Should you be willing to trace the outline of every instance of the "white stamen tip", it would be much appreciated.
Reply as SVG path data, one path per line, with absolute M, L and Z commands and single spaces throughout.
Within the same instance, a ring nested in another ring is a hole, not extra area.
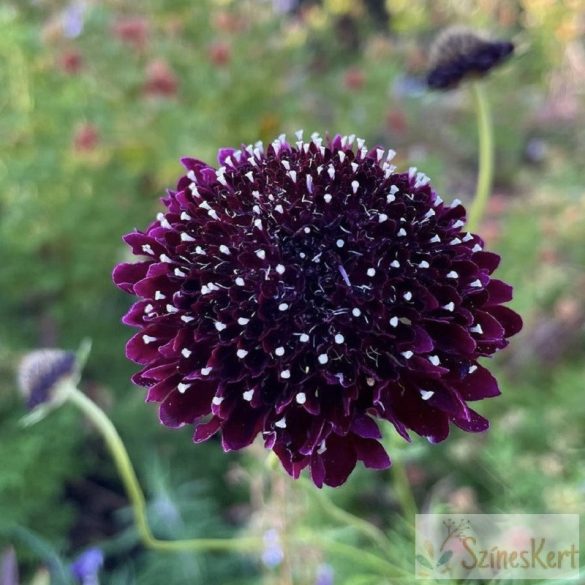
M 448 278 L 454 279 L 458 278 L 459 275 L 458 274 L 456 271 L 451 271 L 445 276 Z
M 300 392 L 296 395 L 295 399 L 298 404 L 301 405 L 305 404 L 306 400 L 306 394 L 302 392 Z
M 242 396 L 245 401 L 250 402 L 252 401 L 254 393 L 254 390 L 252 389 L 244 392 L 243 392 Z
M 345 340 L 344 336 L 342 334 L 338 333 L 339 334 L 336 334 L 334 339 L 336 344 L 342 344 Z
M 285 270 L 285 269 L 284 265 L 280 264 L 279 263 L 276 267 L 276 272 L 281 275 L 284 274 Z
M 304 333 L 300 335 L 299 340 L 302 343 L 306 343 L 308 342 L 310 338 L 307 334 Z
M 286 422 L 285 418 L 283 418 L 275 422 L 275 426 L 279 428 L 286 428 Z
M 264 260 L 266 257 L 266 252 L 263 250 L 261 249 L 256 251 L 256 256 L 261 259 Z
M 361 315 L 361 311 L 358 307 L 352 309 L 352 315 L 355 317 L 359 317 Z
M 186 348 L 184 348 L 181 350 L 181 354 L 186 358 L 189 358 L 192 353 L 193 352 Z
M 438 366 L 440 363 L 440 359 L 438 356 L 434 355 L 430 356 L 429 355 L 428 359 L 431 364 L 435 366 Z
M 342 239 L 338 239 L 336 242 L 336 246 L 339 248 L 343 248 L 345 244 L 345 243 Z
M 396 327 L 398 326 L 399 320 L 396 316 L 393 316 L 389 321 L 390 325 L 395 328 Z
M 325 365 L 329 360 L 328 356 L 325 354 L 321 354 L 318 356 L 318 360 L 320 364 Z
M 248 354 L 248 351 L 244 349 L 238 349 L 237 352 L 237 357 L 241 359 L 245 358 Z
M 153 337 L 145 334 L 145 335 L 142 336 L 143 340 L 143 342 L 147 345 L 155 341 L 156 341 L 156 337 Z
M 275 349 L 275 355 L 279 356 L 280 357 L 284 355 L 285 353 L 285 348 L 281 346 L 280 346 Z
M 191 384 L 179 383 L 177 387 L 178 391 L 182 394 L 191 386 Z
M 375 276 L 376 272 L 377 271 L 373 268 L 369 268 L 367 271 L 367 275 L 370 277 L 371 277 Z
M 211 372 L 213 368 L 211 367 L 206 367 L 201 369 L 201 374 L 204 376 L 208 376 Z
M 388 218 L 388 216 L 384 213 L 382 213 L 378 215 L 378 219 L 379 223 L 381 223 L 385 222 Z
M 428 400 L 434 395 L 434 391 L 420 390 L 420 392 L 422 400 Z
M 224 324 L 224 323 L 217 321 L 214 324 L 217 331 L 221 332 L 222 331 L 226 329 L 227 325 Z
M 235 280 L 235 284 L 238 286 L 244 286 L 245 284 L 245 282 L 243 278 L 241 277 L 237 277 Z
M 280 303 L 278 307 L 279 311 L 286 311 L 289 307 L 290 306 L 286 303 Z
M 289 379 L 291 375 L 290 370 L 285 370 L 281 372 L 281 378 L 285 379 Z
M 453 312 L 455 307 L 454 302 L 450 302 L 442 307 L 444 309 L 450 312 Z
M 249 319 L 244 317 L 239 317 L 237 321 L 239 325 L 244 326 L 248 324 L 249 323 Z
M 408 360 L 408 359 L 413 358 L 411 357 L 415 354 L 411 351 L 405 351 L 407 352 L 402 352 L 401 354 L 404 358 Z

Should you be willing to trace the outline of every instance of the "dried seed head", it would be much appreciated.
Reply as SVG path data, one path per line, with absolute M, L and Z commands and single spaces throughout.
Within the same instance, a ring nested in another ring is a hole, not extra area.
M 500 65 L 510 57 L 514 50 L 513 42 L 488 39 L 469 29 L 461 27 L 452 27 L 444 31 L 438 36 L 431 49 L 429 57 L 429 72 L 427 76 L 427 83 L 430 89 L 447 90 L 455 88 L 458 84 L 467 78 L 484 76 L 492 69 Z
M 59 386 L 68 378 L 72 377 L 75 373 L 76 367 L 76 358 L 74 353 L 56 349 L 42 349 L 31 352 L 24 356 L 18 368 L 17 378 L 19 387 L 26 400 L 27 406 L 29 410 L 54 399 Z

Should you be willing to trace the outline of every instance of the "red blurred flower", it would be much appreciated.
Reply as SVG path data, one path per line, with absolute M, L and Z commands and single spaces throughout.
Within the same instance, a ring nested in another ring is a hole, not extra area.
M 386 123 L 388 128 L 392 133 L 397 134 L 404 134 L 408 129 L 408 123 L 407 118 L 405 113 L 402 109 L 396 108 L 390 108 L 386 115 Z
M 230 62 L 231 58 L 231 47 L 228 43 L 222 42 L 216 42 L 209 46 L 208 55 L 210 60 L 214 65 L 219 66 L 225 66 Z
M 58 68 L 64 73 L 70 75 L 74 75 L 80 72 L 83 68 L 84 63 L 81 55 L 79 51 L 74 49 L 70 50 L 67 50 L 61 53 L 58 58 L 57 61 Z
M 94 150 L 99 143 L 100 139 L 99 131 L 95 125 L 90 123 L 80 123 L 75 130 L 73 140 L 73 146 L 76 151 L 81 152 L 89 152 Z
M 365 77 L 363 73 L 359 68 L 355 67 L 351 67 L 346 70 L 344 77 L 344 84 L 345 88 L 351 90 L 355 91 L 360 90 L 363 86 L 365 82 Z
M 171 97 L 176 95 L 178 87 L 178 78 L 166 61 L 162 59 L 156 59 L 148 64 L 146 71 L 146 81 L 144 87 L 144 91 L 148 96 L 163 97 Z
M 150 29 L 149 22 L 147 18 L 140 16 L 133 16 L 131 17 L 121 18 L 116 21 L 113 26 L 113 34 L 121 41 L 132 46 L 135 50 L 140 50 L 144 48 L 148 40 Z

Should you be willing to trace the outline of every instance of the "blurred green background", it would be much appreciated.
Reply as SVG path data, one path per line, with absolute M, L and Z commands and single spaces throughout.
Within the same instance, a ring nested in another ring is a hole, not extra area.
M 274 566 L 260 558 L 210 554 L 161 555 L 147 552 L 138 544 L 125 494 L 99 437 L 68 407 L 28 430 L 18 427 L 24 408 L 13 379 L 20 356 L 34 347 L 76 348 L 83 337 L 92 337 L 94 345 L 82 388 L 110 414 L 126 442 L 148 495 L 151 520 L 160 535 L 170 537 L 261 534 L 274 530 L 352 543 L 367 552 L 373 543 L 326 515 L 319 498 L 267 468 L 261 448 L 224 456 L 218 443 L 192 446 L 189 429 L 170 431 L 159 427 L 155 408 L 143 405 L 143 393 L 128 382 L 134 367 L 124 359 L 124 344 L 132 332 L 119 322 L 130 301 L 111 284 L 112 267 L 127 256 L 120 235 L 146 226 L 161 207 L 159 199 L 181 173 L 178 158 L 188 154 L 214 163 L 216 148 L 272 139 L 282 132 L 356 133 L 398 152 L 398 167 L 416 166 L 427 173 L 442 196 L 468 200 L 475 188 L 477 141 L 472 103 L 466 90 L 432 95 L 423 86 L 428 46 L 438 31 L 452 24 L 468 24 L 517 43 L 516 56 L 485 83 L 495 110 L 497 154 L 495 191 L 480 233 L 503 258 L 499 276 L 515 285 L 514 308 L 524 316 L 525 328 L 496 362 L 504 396 L 478 407 L 492 419 L 492 430 L 480 437 L 454 432 L 447 442 L 432 447 L 422 440 L 390 454 L 403 460 L 419 508 L 467 512 L 582 512 L 585 504 L 585 294 L 585 0 L 142 0 L 4 0 L 0 5 L 0 540 L 6 566 L 14 546 L 23 583 L 47 583 L 43 566 L 56 571 L 88 546 L 101 546 L 107 558 L 100 582 L 108 584 L 254 583 L 363 585 L 393 582 L 368 572 L 317 543 L 285 551 L 285 559 Z M 396 542 L 390 554 L 412 566 L 391 470 L 381 473 L 358 471 L 342 489 L 326 490 L 336 504 L 376 524 Z

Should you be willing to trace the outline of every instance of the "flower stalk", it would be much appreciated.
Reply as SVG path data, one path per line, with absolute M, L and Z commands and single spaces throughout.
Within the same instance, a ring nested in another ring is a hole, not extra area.
M 475 197 L 470 208 L 467 228 L 471 231 L 477 230 L 482 219 L 492 190 L 494 167 L 494 147 L 493 126 L 490 105 L 483 85 L 479 82 L 475 82 L 470 85 L 476 112 L 479 144 L 479 169 Z
M 72 386 L 67 391 L 67 400 L 82 412 L 91 422 L 102 436 L 106 443 L 123 483 L 131 504 L 139 537 L 145 546 L 153 550 L 169 552 L 190 551 L 246 551 L 261 550 L 263 545 L 262 540 L 258 538 L 219 538 L 215 539 L 201 538 L 170 541 L 160 540 L 153 535 L 148 522 L 146 500 L 135 471 L 125 446 L 113 423 L 102 409 L 76 387 Z

